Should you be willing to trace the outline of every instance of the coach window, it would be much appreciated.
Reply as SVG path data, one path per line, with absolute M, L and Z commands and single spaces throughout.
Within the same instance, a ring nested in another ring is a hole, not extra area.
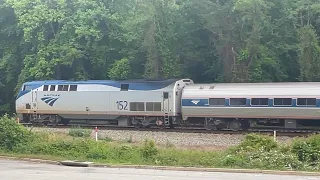
M 230 105 L 233 106 L 245 106 L 246 104 L 246 98 L 230 98 Z
M 252 98 L 251 101 L 251 105 L 254 106 L 267 106 L 268 104 L 268 98 Z
M 50 91 L 55 91 L 55 85 L 50 85 Z
M 209 98 L 209 105 L 214 106 L 224 106 L 225 104 L 225 98 Z
M 70 85 L 70 91 L 77 91 L 77 85 Z
M 297 105 L 300 106 L 315 106 L 316 104 L 316 98 L 298 98 L 297 101 Z
M 128 91 L 129 87 L 129 84 L 121 84 L 121 91 Z
M 69 85 L 63 85 L 63 87 L 62 91 L 68 91 L 69 87 Z
M 48 91 L 49 87 L 48 85 L 44 85 L 43 90 L 44 91 Z
M 63 89 L 63 85 L 58 85 L 58 91 L 62 91 Z
M 292 99 L 290 98 L 274 98 L 274 105 L 277 106 L 291 106 L 292 104 Z

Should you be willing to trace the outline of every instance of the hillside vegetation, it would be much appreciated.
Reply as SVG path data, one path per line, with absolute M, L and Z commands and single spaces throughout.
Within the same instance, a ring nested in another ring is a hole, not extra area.
M 316 0 L 161 0 L 97 0 L 93 1 L 77 0 L 62 0 L 56 1 L 38 0 L 0 0 L 0 113 L 14 111 L 14 98 L 18 89 L 24 81 L 51 79 L 79 80 L 94 79 L 161 78 L 191 78 L 196 82 L 259 82 L 282 81 L 318 81 L 320 77 L 320 49 L 319 45 L 320 25 L 320 1 Z
M 116 142 L 109 138 L 101 139 L 96 142 L 85 130 L 77 129 L 71 129 L 68 135 L 49 133 L 33 133 L 15 122 L 14 119 L 5 116 L 0 119 L 0 154 L 5 155 L 31 157 L 64 160 L 62 159 L 91 161 L 101 163 L 114 164 L 155 165 L 178 166 L 207 167 L 249 168 L 260 169 L 289 170 L 296 170 L 319 171 L 320 165 L 320 136 L 316 135 L 306 138 L 299 138 L 289 145 L 277 144 L 271 137 L 254 134 L 250 134 L 238 145 L 226 150 L 220 151 L 190 150 L 177 148 L 172 145 L 168 145 L 164 147 L 156 145 L 153 140 L 147 140 L 141 144 L 132 143 L 129 138 L 127 142 Z

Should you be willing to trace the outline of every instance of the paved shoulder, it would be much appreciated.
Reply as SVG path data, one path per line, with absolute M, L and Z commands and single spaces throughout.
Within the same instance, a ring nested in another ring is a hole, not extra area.
M 320 180 L 320 177 L 305 177 L 301 176 L 273 175 L 260 174 L 232 173 L 199 172 L 175 171 L 152 170 L 148 169 L 131 169 L 127 168 L 121 169 L 110 168 L 78 167 L 59 166 L 47 164 L 41 164 L 18 161 L 6 160 L 0 160 L 0 175 L 1 179 L 6 180 L 55 180 L 64 178 L 68 178 L 68 180 L 126 180 L 157 180 L 162 179 L 167 180 L 171 179 L 180 180 L 213 180 L 211 179 L 220 180 L 268 180 L 273 179 L 294 180 Z

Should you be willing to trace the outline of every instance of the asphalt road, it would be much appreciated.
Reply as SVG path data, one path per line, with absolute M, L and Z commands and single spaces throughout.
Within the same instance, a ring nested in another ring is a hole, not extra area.
M 272 179 L 293 180 L 320 180 L 320 177 L 316 177 L 308 176 L 310 177 L 295 176 L 273 175 L 255 174 L 223 173 L 201 172 L 172 171 L 153 170 L 133 169 L 98 168 L 73 167 L 31 163 L 22 161 L 0 160 L 0 179 L 3 180 L 62 180 L 64 177 L 68 180 L 157 180 L 161 179 L 168 180 L 201 180 L 247 180 L 268 180 Z

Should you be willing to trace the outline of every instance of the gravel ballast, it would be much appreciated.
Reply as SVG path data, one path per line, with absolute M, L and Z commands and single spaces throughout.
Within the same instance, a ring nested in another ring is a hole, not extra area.
M 236 134 L 215 134 L 193 133 L 169 132 L 161 132 L 143 131 L 121 130 L 99 130 L 98 132 L 99 138 L 110 138 L 116 141 L 127 141 L 131 140 L 134 142 L 142 142 L 147 139 L 152 139 L 158 144 L 162 144 L 166 145 L 171 144 L 175 146 L 188 146 L 207 147 L 205 146 L 228 147 L 233 146 L 239 144 L 246 135 Z M 43 131 L 50 132 L 63 133 L 67 134 L 70 129 L 66 128 L 32 128 L 32 131 Z M 293 139 L 291 137 L 287 137 L 281 136 L 282 137 L 277 137 L 277 141 L 282 142 L 287 142 Z M 94 139 L 94 128 L 92 131 L 92 136 Z

